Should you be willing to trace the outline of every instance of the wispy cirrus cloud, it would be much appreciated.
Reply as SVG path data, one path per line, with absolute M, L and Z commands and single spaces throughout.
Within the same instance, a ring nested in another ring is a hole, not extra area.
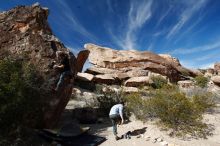
M 181 28 L 193 17 L 196 12 L 197 12 L 206 4 L 207 0 L 192 0 L 190 1 L 185 1 L 185 7 L 186 5 L 185 11 L 184 9 L 182 13 L 181 13 L 177 22 L 171 29 L 167 35 L 166 38 L 168 39 L 173 36 L 177 33 L 178 33 Z
M 199 56 L 201 57 L 194 59 L 197 61 L 206 61 L 212 59 L 220 58 L 219 56 L 220 52 L 219 50 L 218 52 L 214 51 L 216 52 L 211 52 L 211 53 L 203 56 Z
M 126 49 L 130 50 L 137 49 L 138 46 L 136 40 L 137 42 L 137 33 L 143 26 L 151 17 L 152 13 L 151 8 L 152 4 L 152 0 L 145 0 L 140 2 L 135 1 L 131 1 L 130 3 L 130 7 L 128 13 L 128 18 L 127 20 L 122 22 L 123 24 L 126 28 L 123 33 L 119 36 L 114 33 L 111 28 L 109 29 L 108 30 L 108 31 L 111 36 L 113 41 L 117 41 L 116 42 L 122 49 L 126 50 Z
M 163 13 L 157 22 L 156 26 L 154 27 L 158 27 L 164 19 L 168 16 L 172 9 L 172 6 L 169 6 L 169 7 L 165 13 Z
M 69 5 L 64 1 L 62 0 L 60 0 L 56 1 L 60 7 L 60 9 L 64 9 L 60 12 L 64 14 L 62 16 L 66 17 L 64 18 L 66 19 L 62 22 L 65 22 L 64 26 L 65 25 L 66 25 L 73 31 L 77 32 L 84 37 L 88 38 L 90 40 L 98 40 L 97 37 L 96 37 L 92 34 L 84 27 L 83 26 L 78 19 L 74 14 L 71 9 Z
M 190 60 L 180 60 L 181 65 L 188 68 L 197 69 L 202 69 L 213 68 L 214 64 L 213 62 L 209 63 L 211 62 L 208 63 L 204 63 L 200 62 L 201 63 L 194 61 L 190 61 L 192 60 L 188 61 Z
M 78 56 L 76 55 L 82 50 L 79 48 L 66 45 L 68 46 L 65 46 L 74 53 L 74 55 Z
M 125 35 L 124 42 L 125 47 L 130 50 L 135 49 L 137 47 L 136 42 L 137 39 L 136 32 L 139 28 L 141 28 L 146 21 L 149 20 L 152 14 L 151 10 L 152 0 L 148 0 L 150 1 L 144 1 L 141 3 L 135 2 L 137 1 L 131 1 L 134 3 L 131 3 L 128 18 L 128 29 Z
M 214 43 L 209 44 L 202 46 L 200 46 L 192 48 L 181 48 L 175 49 L 171 52 L 169 53 L 172 54 L 178 54 L 183 55 L 195 53 L 199 52 L 212 50 L 216 49 L 220 49 L 220 40 L 218 40 Z

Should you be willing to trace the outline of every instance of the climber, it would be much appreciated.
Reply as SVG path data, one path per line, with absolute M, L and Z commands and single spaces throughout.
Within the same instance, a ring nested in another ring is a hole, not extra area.
M 109 116 L 112 122 L 113 128 L 113 134 L 115 135 L 115 139 L 117 140 L 121 139 L 117 136 L 117 124 L 122 124 L 124 123 L 123 110 L 124 106 L 124 102 L 120 102 L 120 103 L 113 106 L 110 111 Z
M 60 88 L 66 76 L 70 77 L 71 78 L 72 78 L 72 74 L 69 61 L 68 54 L 67 52 L 61 51 L 57 51 L 56 54 L 57 57 L 60 61 L 59 65 L 54 65 L 53 68 L 58 69 L 62 72 L 60 76 L 59 80 L 56 86 L 55 91 L 58 91 Z

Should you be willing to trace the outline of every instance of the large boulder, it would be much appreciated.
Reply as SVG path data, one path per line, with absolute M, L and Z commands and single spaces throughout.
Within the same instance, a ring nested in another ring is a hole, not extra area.
M 86 81 L 92 81 L 94 77 L 94 75 L 87 73 L 77 73 L 77 77 L 75 77 L 79 80 Z
M 0 32 L 1 36 L 0 43 L 0 59 L 8 58 L 25 59 L 28 63 L 33 65 L 38 70 L 39 74 L 42 78 L 42 82 L 39 88 L 48 91 L 44 99 L 38 99 L 44 102 L 44 106 L 38 107 L 43 109 L 44 113 L 43 117 L 43 122 L 39 124 L 46 128 L 50 128 L 54 126 L 57 122 L 67 103 L 68 102 L 72 92 L 72 85 L 71 78 L 66 78 L 63 83 L 61 89 L 58 93 L 52 90 L 56 85 L 61 73 L 53 68 L 54 61 L 58 62 L 60 61 L 56 56 L 56 51 L 68 52 L 67 48 L 54 36 L 50 27 L 47 21 L 49 10 L 46 8 L 42 8 L 39 4 L 35 4 L 31 6 L 19 6 L 7 11 L 0 13 Z M 70 60 L 70 68 L 74 71 L 71 73 L 75 74 L 76 70 L 73 69 L 76 66 L 76 59 L 74 55 L 70 52 L 68 53 Z
M 143 76 L 145 77 L 133 77 L 129 79 L 126 81 L 125 81 L 124 85 L 130 87 L 137 87 L 143 85 L 148 85 L 152 83 L 152 82 L 149 77 Z
M 121 71 L 113 69 L 106 68 L 95 66 L 93 66 L 89 68 L 84 72 L 89 73 L 94 75 L 103 74 L 109 74 L 120 73 Z
M 215 70 L 213 68 L 209 68 L 207 69 L 206 70 L 206 71 L 204 75 L 206 77 L 211 77 L 215 74 Z
M 109 70 L 110 69 L 113 73 L 117 70 L 122 72 L 126 72 L 130 69 L 135 70 L 133 69 L 140 70 L 146 70 L 161 74 L 170 78 L 170 81 L 175 81 L 173 82 L 180 80 L 185 79 L 185 76 L 191 76 L 195 77 L 196 75 L 195 73 L 181 66 L 178 60 L 173 58 L 172 57 L 168 55 L 164 55 L 160 56 L 151 52 L 146 51 L 140 52 L 142 51 L 119 50 L 115 50 L 110 48 L 103 47 L 92 44 L 86 44 L 85 43 L 84 48 L 90 51 L 89 60 L 96 68 L 96 70 L 105 68 L 105 69 Z M 91 74 L 92 72 L 90 71 L 95 69 L 94 68 L 90 69 L 89 69 Z M 140 72 L 143 73 L 147 74 L 147 72 Z
M 89 51 L 87 50 L 83 50 L 79 52 L 77 58 L 77 64 L 76 69 L 78 72 L 82 72 L 83 67 L 89 55 Z
M 220 74 L 220 62 L 218 62 L 214 64 L 214 69 L 218 74 L 219 76 Z
M 212 82 L 213 80 L 213 83 L 219 86 L 220 86 L 220 76 L 219 75 L 217 76 L 213 76 L 211 79 Z
M 110 74 L 104 74 L 102 75 L 95 75 L 94 79 L 92 80 L 96 83 L 109 84 L 109 85 L 115 83 L 115 80 L 114 75 Z
M 178 59 L 174 57 L 170 56 L 172 55 L 166 54 L 160 54 L 158 55 L 164 58 L 168 61 L 177 65 L 178 66 L 180 66 L 181 65 Z

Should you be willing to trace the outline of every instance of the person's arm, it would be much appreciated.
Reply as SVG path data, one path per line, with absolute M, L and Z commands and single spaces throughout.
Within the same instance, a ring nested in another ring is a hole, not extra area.
M 119 113 L 122 121 L 121 122 L 122 125 L 124 123 L 123 110 L 123 106 L 121 107 L 119 107 Z
M 59 65 L 54 65 L 54 68 L 58 69 L 57 68 L 61 69 L 65 67 L 64 66 L 63 64 Z

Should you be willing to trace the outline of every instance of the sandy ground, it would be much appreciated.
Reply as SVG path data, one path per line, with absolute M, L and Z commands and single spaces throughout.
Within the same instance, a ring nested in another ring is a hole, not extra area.
M 112 133 L 112 129 L 110 120 L 106 119 L 101 123 L 97 124 L 89 125 L 91 128 L 91 133 L 94 134 L 106 137 L 107 140 L 101 144 L 99 145 L 104 146 L 161 146 L 166 144 L 166 143 L 170 146 L 220 146 L 220 110 L 218 106 L 218 109 L 213 113 L 204 115 L 204 121 L 208 124 L 212 124 L 214 127 L 213 135 L 208 137 L 207 139 L 189 139 L 185 140 L 178 138 L 172 138 L 168 136 L 167 132 L 163 131 L 160 131 L 158 127 L 151 122 L 144 123 L 140 121 L 133 121 L 126 124 L 120 125 L 118 128 L 118 136 L 120 136 L 125 133 L 129 131 L 134 131 L 132 130 L 140 131 L 141 128 L 142 130 L 139 135 L 131 136 L 131 139 L 123 139 L 116 141 Z M 155 141 L 156 138 L 158 138 L 156 142 Z M 145 127 L 146 129 L 147 130 L 143 130 Z M 161 139 L 163 140 L 161 143 Z

